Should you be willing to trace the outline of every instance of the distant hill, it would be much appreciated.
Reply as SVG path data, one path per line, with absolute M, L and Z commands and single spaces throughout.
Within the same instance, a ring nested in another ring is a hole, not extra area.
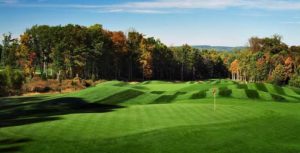
M 230 51 L 237 50 L 245 48 L 246 47 L 240 47 L 242 46 L 236 47 L 221 46 L 216 46 L 202 45 L 196 45 L 191 47 L 203 50 L 205 49 L 210 50 L 215 49 L 213 50 L 220 51 Z

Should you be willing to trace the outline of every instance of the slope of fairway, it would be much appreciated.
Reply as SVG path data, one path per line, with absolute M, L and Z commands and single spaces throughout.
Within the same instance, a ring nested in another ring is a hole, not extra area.
M 210 80 L 203 82 L 179 82 L 149 81 L 138 83 L 129 83 L 117 81 L 109 81 L 87 89 L 73 93 L 57 95 L 51 95 L 28 97 L 22 97 L 0 98 L 0 152 L 51 153 L 92 153 L 96 152 L 115 153 L 179 153 L 186 152 L 205 153 L 210 152 L 225 153 L 230 152 L 259 153 L 275 153 L 300 152 L 300 128 L 300 120 L 299 89 L 275 86 L 270 84 L 242 84 L 227 80 Z M 216 110 L 214 111 L 212 88 L 217 88 Z
M 210 80 L 203 82 L 181 82 L 175 83 L 160 81 L 147 81 L 145 82 L 132 84 L 118 81 L 112 81 L 103 83 L 91 88 L 75 93 L 64 95 L 67 96 L 82 98 L 90 102 L 95 102 L 105 104 L 120 104 L 124 105 L 133 104 L 153 104 L 168 103 L 185 100 L 191 100 L 209 98 L 213 98 L 212 92 L 212 88 L 217 88 L 217 96 L 221 98 L 252 99 L 252 100 L 265 101 L 292 102 L 300 102 L 300 94 L 296 89 L 268 84 L 258 83 L 241 84 L 228 80 Z

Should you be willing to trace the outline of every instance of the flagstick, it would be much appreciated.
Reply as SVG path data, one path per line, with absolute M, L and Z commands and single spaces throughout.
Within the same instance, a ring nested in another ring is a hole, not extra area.
M 213 88 L 213 92 L 214 100 L 214 111 L 216 111 L 216 88 Z
M 216 94 L 214 94 L 214 111 L 216 111 Z

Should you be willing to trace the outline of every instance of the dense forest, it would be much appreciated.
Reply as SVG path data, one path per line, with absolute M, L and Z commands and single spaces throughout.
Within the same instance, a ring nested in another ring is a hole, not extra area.
M 290 85 L 300 87 L 300 46 L 289 46 L 282 42 L 282 37 L 275 35 L 271 38 L 260 38 L 254 37 L 249 39 L 249 47 L 240 51 L 231 54 L 226 58 L 230 59 L 230 64 L 229 69 L 231 72 L 231 76 L 233 80 L 236 80 L 248 82 L 265 82 L 265 81 L 279 85 L 283 85 L 290 84 Z
M 103 28 L 102 25 L 96 24 L 89 27 L 69 24 L 70 25 L 60 26 L 36 25 L 28 29 L 18 38 L 12 38 L 11 34 L 4 34 L 2 44 L 0 44 L 0 91 L 4 92 L 10 89 L 19 89 L 23 83 L 31 81 L 33 77 L 38 76 L 46 80 L 51 79 L 60 80 L 78 78 L 96 80 L 102 79 L 107 80 L 141 81 L 150 79 L 155 80 L 201 80 L 213 78 L 231 78 L 235 80 L 247 82 L 256 82 L 267 81 L 281 85 L 288 84 L 295 86 L 300 86 L 300 46 L 289 46 L 282 42 L 281 37 L 276 35 L 270 38 L 260 38 L 254 37 L 249 39 L 249 46 L 232 52 L 220 52 L 212 50 L 202 50 L 194 48 L 186 44 L 179 47 L 168 47 L 159 40 L 152 37 L 148 37 L 134 30 L 130 30 L 126 33 L 119 31 L 110 31 Z

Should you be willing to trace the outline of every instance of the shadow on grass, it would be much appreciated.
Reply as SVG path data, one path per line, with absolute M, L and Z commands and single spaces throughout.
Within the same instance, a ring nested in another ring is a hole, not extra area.
M 112 104 L 116 104 L 127 101 L 128 100 L 132 99 L 143 94 L 144 94 L 144 92 L 136 90 L 130 89 L 123 91 L 110 96 L 99 101 L 96 103 Z
M 219 89 L 219 93 L 218 94 L 223 97 L 230 97 L 232 93 L 232 90 L 227 88 L 228 87 L 220 87 Z
M 192 99 L 198 99 L 205 98 L 207 94 L 206 95 L 207 90 L 203 90 L 205 91 L 200 91 L 196 93 L 192 94 L 193 95 L 189 98 Z
M 268 92 L 268 90 L 265 85 L 266 84 L 260 83 L 255 83 L 255 87 L 259 90 L 261 91 Z
M 165 95 L 161 96 L 155 100 L 152 104 L 163 104 L 170 103 L 180 95 L 183 95 L 187 93 L 185 92 L 176 92 L 175 94 L 171 95 Z
M 38 96 L 36 97 L 6 97 L 0 98 L 0 105 L 1 107 L 7 104 L 17 103 L 18 104 L 25 102 L 35 102 L 45 100 L 45 98 L 48 96 Z
M 59 115 L 71 114 L 80 113 L 98 113 L 109 112 L 114 110 L 118 108 L 122 108 L 121 106 L 109 105 L 100 104 L 94 103 L 89 103 L 84 100 L 80 98 L 65 97 L 63 98 L 59 98 L 40 102 L 30 103 L 24 103 L 18 104 L 14 103 L 13 105 L 8 105 L 0 110 L 0 127 L 6 127 L 22 125 L 43 122 L 52 121 L 60 119 Z
M 0 152 L 7 153 L 16 152 L 20 152 L 22 149 L 24 144 L 28 142 L 33 141 L 31 139 L 23 138 L 19 139 L 3 139 L 1 140 L 0 138 Z
M 149 93 L 155 94 L 159 94 L 158 95 L 165 93 L 165 91 L 153 91 Z
M 237 88 L 240 89 L 248 89 L 248 86 L 245 84 L 237 84 Z
M 273 94 L 271 94 L 273 100 L 275 101 L 282 102 L 286 101 L 287 100 L 283 97 L 279 95 Z
M 291 87 L 291 88 L 296 94 L 300 95 L 300 89 L 299 88 Z
M 258 91 L 254 90 L 246 89 L 245 92 L 248 98 L 251 99 L 259 99 L 260 97 Z
M 273 100 L 283 102 L 281 101 L 286 101 L 287 99 L 282 96 L 285 96 L 290 97 L 295 99 L 295 100 L 299 102 L 300 100 L 300 98 L 295 95 L 291 95 L 291 94 L 285 92 L 284 88 L 276 85 L 273 85 L 273 88 L 277 94 L 271 94 L 271 95 L 273 99 Z
M 282 95 L 286 95 L 286 94 L 282 87 L 275 85 L 273 85 L 274 90 L 279 94 Z

